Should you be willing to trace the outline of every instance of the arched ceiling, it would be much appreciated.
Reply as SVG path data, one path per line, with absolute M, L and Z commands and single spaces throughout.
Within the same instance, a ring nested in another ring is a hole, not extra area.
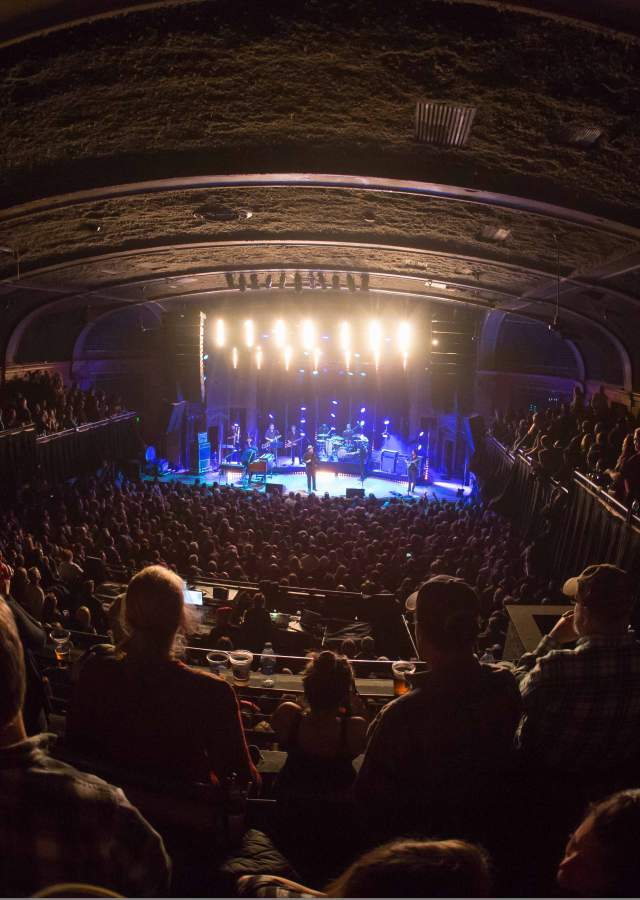
M 518 312 L 549 323 L 557 319 L 569 338 L 586 344 L 608 334 L 636 369 L 640 338 L 635 325 L 640 297 L 640 141 L 640 48 L 635 37 L 488 3 L 317 1 L 265 4 L 222 0 L 158 4 L 0 46 L 1 128 L 0 173 L 0 339 L 15 350 L 24 325 L 37 325 L 37 311 L 83 306 L 95 313 L 129 303 L 235 298 L 240 284 L 227 273 L 256 274 L 256 299 L 286 271 L 285 291 L 293 289 L 293 272 L 301 271 L 304 291 L 321 291 L 316 272 L 340 273 L 340 291 L 347 291 L 346 272 L 367 273 L 369 291 Z M 440 149 L 415 140 L 414 104 L 421 98 L 467 103 L 478 108 L 469 143 L 465 149 Z M 598 126 L 604 135 L 587 150 L 559 140 L 559 126 Z M 486 236 L 498 226 L 509 234 L 503 242 Z

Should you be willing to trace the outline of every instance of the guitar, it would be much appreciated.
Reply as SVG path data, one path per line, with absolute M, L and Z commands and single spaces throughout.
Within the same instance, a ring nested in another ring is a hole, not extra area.
M 285 448 L 288 449 L 292 448 L 293 446 L 299 444 L 303 440 L 305 439 L 301 436 L 295 439 L 285 441 Z
M 279 439 L 280 441 L 281 435 L 277 434 L 270 438 L 267 437 L 261 447 L 262 450 L 268 450 L 272 448 L 277 446 Z

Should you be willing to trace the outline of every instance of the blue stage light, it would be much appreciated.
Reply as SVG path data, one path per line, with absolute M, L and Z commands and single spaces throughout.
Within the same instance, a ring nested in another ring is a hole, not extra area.
M 386 427 L 387 426 L 390 424 L 390 420 L 389 419 L 385 419 L 384 421 L 383 419 L 383 423 Z
M 268 415 L 269 419 L 273 419 L 274 417 L 272 413 L 269 413 Z
M 207 361 L 209 358 L 209 356 L 207 352 L 203 357 L 203 361 Z
M 334 405 L 338 405 L 338 401 L 337 400 L 333 400 L 330 402 Z
M 306 408 L 307 409 L 305 406 L 301 406 L 300 409 L 301 412 L 306 412 Z
M 365 426 L 365 422 L 364 420 L 360 420 L 360 427 L 364 427 Z
M 233 423 L 233 427 L 236 428 L 240 427 L 239 424 L 240 423 Z
M 336 418 L 336 414 L 335 413 L 331 413 L 330 416 L 335 419 Z
M 420 431 L 419 433 L 419 437 L 423 437 L 424 435 L 424 431 Z
M 422 450 L 422 444 L 419 444 L 417 448 L 418 450 Z
M 300 420 L 300 424 L 306 424 L 306 419 L 302 418 Z
M 360 410 L 360 413 L 363 414 L 366 412 L 366 408 L 364 407 L 363 406 Z

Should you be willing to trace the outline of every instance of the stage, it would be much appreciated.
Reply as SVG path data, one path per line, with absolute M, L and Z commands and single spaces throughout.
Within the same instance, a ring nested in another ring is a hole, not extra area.
M 363 483 L 358 476 L 349 473 L 324 469 L 321 463 L 317 473 L 317 495 L 345 496 L 346 490 L 363 488 L 367 496 L 371 494 L 380 499 L 399 497 L 406 499 L 419 499 L 424 496 L 455 502 L 459 499 L 458 492 L 462 488 L 466 499 L 471 493 L 470 487 L 440 479 L 435 472 L 433 481 L 428 484 L 419 484 L 412 495 L 407 494 L 407 480 L 386 477 L 380 472 L 375 472 L 368 476 Z M 192 485 L 196 480 L 202 483 L 211 484 L 215 482 L 236 487 L 239 489 L 265 492 L 265 483 L 253 481 L 250 486 L 243 482 L 241 468 L 226 467 L 221 471 L 212 471 L 199 475 L 183 472 L 168 472 L 157 477 L 160 482 L 168 482 L 177 481 Z M 266 485 L 281 484 L 285 493 L 292 492 L 306 495 L 307 491 L 306 475 L 297 464 L 288 473 L 285 466 L 281 464 L 273 475 L 267 477 Z

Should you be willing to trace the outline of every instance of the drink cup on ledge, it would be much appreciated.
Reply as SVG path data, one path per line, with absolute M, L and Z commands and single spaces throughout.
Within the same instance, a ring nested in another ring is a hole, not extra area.
M 229 654 L 224 651 L 212 651 L 207 654 L 207 660 L 211 672 L 220 675 L 224 669 L 228 668 L 229 664 Z
M 53 628 L 50 633 L 51 638 L 53 642 L 56 661 L 61 668 L 65 668 L 68 664 L 69 660 L 71 647 L 70 632 L 61 628 Z
M 232 671 L 235 684 L 244 685 L 249 684 L 251 666 L 253 661 L 253 653 L 245 650 L 235 650 L 229 652 L 228 656 Z
M 399 660 L 392 663 L 392 667 L 394 690 L 394 696 L 401 696 L 411 690 L 408 680 L 408 676 L 414 675 L 416 667 L 414 663 L 406 661 Z

